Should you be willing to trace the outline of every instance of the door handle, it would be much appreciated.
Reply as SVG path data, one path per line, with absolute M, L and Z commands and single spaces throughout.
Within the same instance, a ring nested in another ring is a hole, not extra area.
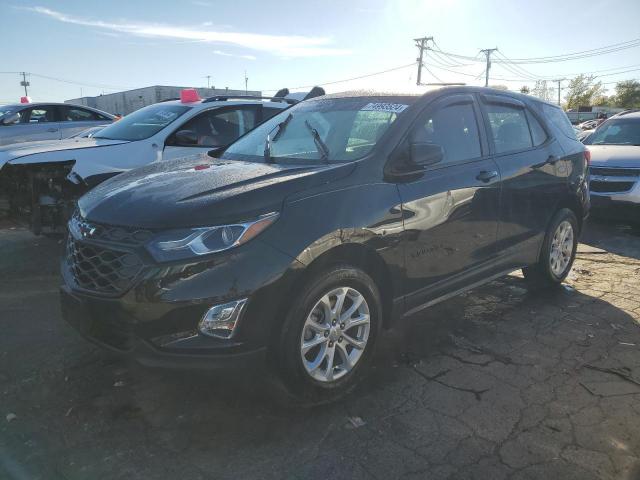
M 497 171 L 481 171 L 476 177 L 476 179 L 486 183 L 499 176 Z
M 58 130 L 58 128 L 50 127 L 52 128 L 50 128 L 46 131 L 53 133 L 53 132 L 57 132 Z

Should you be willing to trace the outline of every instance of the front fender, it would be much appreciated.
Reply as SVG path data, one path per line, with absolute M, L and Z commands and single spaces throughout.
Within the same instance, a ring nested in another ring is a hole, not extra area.
M 285 203 L 277 228 L 267 229 L 260 238 L 307 267 L 321 256 L 337 247 L 354 244 L 364 246 L 378 255 L 386 265 L 391 273 L 394 291 L 400 291 L 400 284 L 404 267 L 404 254 L 402 243 L 404 228 L 399 194 L 396 185 L 382 183 L 351 186 L 343 189 L 324 192 Z

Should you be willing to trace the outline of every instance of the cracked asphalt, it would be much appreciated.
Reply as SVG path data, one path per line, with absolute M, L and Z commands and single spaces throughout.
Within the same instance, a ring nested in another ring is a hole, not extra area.
M 554 292 L 529 292 L 521 276 L 515 274 L 428 309 L 383 336 L 373 371 L 353 395 L 336 404 L 310 410 L 287 410 L 273 404 L 264 393 L 264 371 L 195 372 L 146 369 L 114 357 L 85 342 L 61 320 L 58 305 L 57 240 L 34 237 L 19 227 L 0 229 L 0 479 L 222 479 L 226 478 L 375 479 L 640 479 L 640 231 L 629 226 L 591 221 L 582 239 L 574 269 L 565 286 Z

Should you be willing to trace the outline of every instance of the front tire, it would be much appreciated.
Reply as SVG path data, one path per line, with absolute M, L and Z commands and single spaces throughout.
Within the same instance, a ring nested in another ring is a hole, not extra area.
M 537 264 L 523 269 L 523 274 L 525 278 L 532 286 L 540 288 L 553 287 L 561 284 L 570 271 L 574 261 L 578 242 L 578 222 L 574 212 L 564 207 L 556 213 L 551 222 L 545 237 Z
M 275 353 L 280 378 L 290 398 L 295 403 L 307 406 L 331 402 L 349 393 L 363 376 L 370 364 L 382 322 L 382 310 L 379 290 L 370 276 L 361 270 L 347 265 L 339 265 L 313 275 L 298 294 L 288 313 L 283 326 Z

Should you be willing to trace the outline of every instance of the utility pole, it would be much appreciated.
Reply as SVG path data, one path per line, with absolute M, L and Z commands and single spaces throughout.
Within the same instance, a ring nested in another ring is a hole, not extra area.
M 418 68 L 416 85 L 421 86 L 421 74 L 423 63 L 423 57 L 424 51 L 429 49 L 428 44 L 429 41 L 433 41 L 433 37 L 431 36 L 429 37 L 425 37 L 414 39 L 416 45 L 419 49 L 419 57 L 416 59 L 418 63 Z
M 246 69 L 244 73 L 245 89 L 245 95 L 249 94 L 248 93 L 248 79 Z
M 210 81 L 211 75 L 208 75 L 206 76 L 207 80 L 207 87 L 209 90 L 210 86 Z
M 26 79 L 26 72 L 21 72 L 22 77 L 23 79 L 20 83 L 20 85 L 24 87 L 25 95 L 26 96 L 28 96 L 28 92 L 27 87 L 30 86 L 30 81 L 29 83 Z
M 561 104 L 561 82 L 567 79 L 563 78 L 562 78 L 560 79 L 551 80 L 554 82 L 557 82 L 558 86 L 558 106 L 562 105 Z
M 498 50 L 497 46 L 496 48 L 486 49 L 479 50 L 483 53 L 485 53 L 486 57 L 486 63 L 485 82 L 485 87 L 488 87 L 489 79 L 489 73 L 491 65 L 490 57 L 493 52 Z

